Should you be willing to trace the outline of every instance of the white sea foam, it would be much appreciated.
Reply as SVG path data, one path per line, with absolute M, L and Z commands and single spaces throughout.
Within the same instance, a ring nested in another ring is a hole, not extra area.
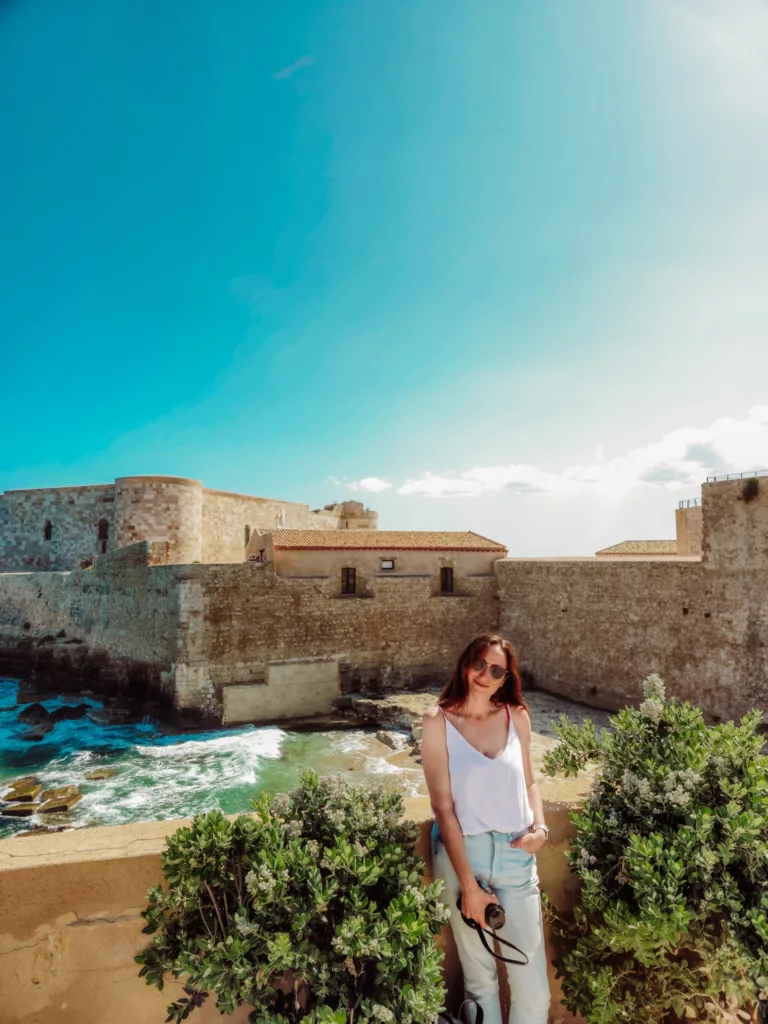
M 46 789 L 76 783 L 84 796 L 71 815 L 73 823 L 114 824 L 143 820 L 184 818 L 217 807 L 229 814 L 249 808 L 252 797 L 265 787 L 277 792 L 297 786 L 301 771 L 312 768 L 323 774 L 341 773 L 352 782 L 380 781 L 413 792 L 412 770 L 392 765 L 383 757 L 372 755 L 373 734 L 360 730 L 306 734 L 289 733 L 277 727 L 247 727 L 168 736 L 149 722 L 119 726 L 92 722 L 87 717 L 60 721 L 39 745 L 23 739 L 28 728 L 13 711 L 17 698 L 17 683 L 0 681 L 0 705 L 10 709 L 0 714 L 0 749 L 6 764 L 0 764 L 0 774 L 7 778 L 35 771 Z M 111 768 L 117 773 L 107 779 L 89 780 L 84 777 L 94 769 Z M 45 702 L 49 710 L 64 703 L 78 703 L 71 697 Z M 5 835 L 22 826 L 10 819 L 2 823 Z M 100 707 L 102 702 L 84 696 L 81 702 Z

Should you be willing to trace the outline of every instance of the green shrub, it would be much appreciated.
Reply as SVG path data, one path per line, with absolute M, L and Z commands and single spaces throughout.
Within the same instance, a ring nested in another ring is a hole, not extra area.
M 213 992 L 220 1012 L 230 1014 L 242 1003 L 255 1007 L 249 1019 L 260 1024 L 384 1024 L 434 1021 L 445 999 L 438 952 L 433 939 L 448 915 L 439 899 L 441 883 L 422 884 L 423 863 L 413 854 L 419 826 L 402 821 L 402 798 L 381 789 L 351 788 L 339 779 L 322 779 L 310 772 L 292 794 L 262 795 L 254 804 L 257 816 L 241 815 L 230 823 L 219 811 L 194 817 L 192 825 L 169 836 L 163 858 L 166 887 L 149 889 L 145 933 L 157 932 L 149 947 L 136 959 L 148 984 L 163 988 L 163 976 L 186 977 L 185 996 L 170 1005 L 168 1021 L 182 1021 Z
M 724 1007 L 739 1008 L 742 1019 L 751 1019 L 768 988 L 768 760 L 761 752 L 760 712 L 752 712 L 740 722 L 707 727 L 698 708 L 665 699 L 663 681 L 655 674 L 644 681 L 644 700 L 639 709 L 624 709 L 611 719 L 611 729 L 597 736 L 590 720 L 581 729 L 563 718 L 557 730 L 561 743 L 544 757 L 546 773 L 573 775 L 591 759 L 601 771 L 583 810 L 571 816 L 577 830 L 568 859 L 581 884 L 581 895 L 572 918 L 558 917 L 554 933 L 562 954 L 559 967 L 568 1009 L 582 1013 L 590 1024 L 671 1022 L 687 1020 L 720 1020 Z

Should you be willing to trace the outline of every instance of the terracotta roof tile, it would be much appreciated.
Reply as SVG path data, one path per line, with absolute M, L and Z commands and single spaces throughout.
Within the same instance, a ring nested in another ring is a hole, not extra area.
M 644 541 L 628 540 L 600 550 L 596 552 L 596 556 L 623 555 L 658 555 L 673 556 L 677 554 L 677 542 L 673 540 L 650 540 Z
M 400 550 L 493 551 L 505 555 L 507 550 L 504 545 L 472 532 L 350 530 L 287 530 L 270 531 L 275 548 L 346 550 Z

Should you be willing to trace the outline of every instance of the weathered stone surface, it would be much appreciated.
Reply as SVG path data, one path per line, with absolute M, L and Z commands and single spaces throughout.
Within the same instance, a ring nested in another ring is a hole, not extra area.
M 12 838 L 17 838 L 35 835 L 55 833 L 72 830 L 72 826 L 62 826 L 36 825 L 33 828 L 16 832 Z
M 30 816 L 40 810 L 40 803 L 20 802 L 18 803 L 11 803 L 3 807 L 0 811 L 2 815 L 10 817 L 23 817 Z
M 41 703 L 37 702 L 26 706 L 18 713 L 18 721 L 28 724 L 35 725 L 48 722 L 51 716 L 47 709 Z
M 106 767 L 99 769 L 95 769 L 85 773 L 83 777 L 87 780 L 92 781 L 102 780 L 110 778 L 118 774 L 118 770 L 116 768 Z
M 21 738 L 27 742 L 40 742 L 49 733 L 53 730 L 54 724 L 50 721 L 35 725 L 29 730 L 23 734 Z
M 51 720 L 54 722 L 65 720 L 77 720 L 85 717 L 91 706 L 85 703 L 74 705 L 63 705 L 51 712 Z
M 35 799 L 42 788 L 36 775 L 32 775 L 12 781 L 10 784 L 6 783 L 8 787 L 2 795 L 2 799 L 6 801 L 11 801 Z
M 42 789 L 42 785 L 38 783 L 21 788 L 21 790 L 15 790 L 5 795 L 3 799 L 8 802 L 26 802 L 35 801 L 38 797 Z
M 41 793 L 40 800 L 44 803 L 56 799 L 66 799 L 72 796 L 79 795 L 79 790 L 76 785 L 71 784 L 63 786 L 47 789 Z
M 403 744 L 401 740 L 405 739 L 399 734 L 384 730 L 379 730 L 376 734 L 377 739 L 393 750 L 400 750 Z
M 39 813 L 44 814 L 55 813 L 69 811 L 82 799 L 82 795 L 78 792 L 65 796 L 52 798 L 45 801 L 39 808 Z
M 95 724 L 108 726 L 124 724 L 131 716 L 131 712 L 127 709 L 119 708 L 89 708 L 86 713 L 86 717 Z

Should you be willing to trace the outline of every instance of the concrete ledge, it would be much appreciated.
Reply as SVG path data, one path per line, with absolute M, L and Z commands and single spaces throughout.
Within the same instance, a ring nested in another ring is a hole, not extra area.
M 166 836 L 190 821 L 178 819 L 0 840 L 0 1024 L 48 1024 L 71 1021 L 75 1024 L 128 1024 L 162 1022 L 166 1006 L 181 993 L 181 984 L 168 981 L 162 993 L 145 985 L 132 958 L 148 944 L 140 915 L 148 888 L 162 881 L 161 858 Z M 561 799 L 547 799 L 547 815 L 551 828 L 550 842 L 537 859 L 542 888 L 560 905 L 569 905 L 575 896 L 575 884 L 562 855 L 572 831 L 567 813 L 579 804 L 561 794 Z M 431 879 L 431 811 L 426 796 L 406 800 L 406 817 L 421 824 L 421 836 L 417 849 L 426 862 L 426 877 Z M 451 1003 L 460 998 L 462 976 L 449 928 L 438 939 L 446 954 L 444 971 Z M 200 1024 L 222 1021 L 245 1024 L 249 1011 L 246 1006 L 224 1019 L 211 1002 L 195 1014 Z M 573 1019 L 559 1006 L 560 988 L 552 973 L 553 1020 L 568 1022 Z

